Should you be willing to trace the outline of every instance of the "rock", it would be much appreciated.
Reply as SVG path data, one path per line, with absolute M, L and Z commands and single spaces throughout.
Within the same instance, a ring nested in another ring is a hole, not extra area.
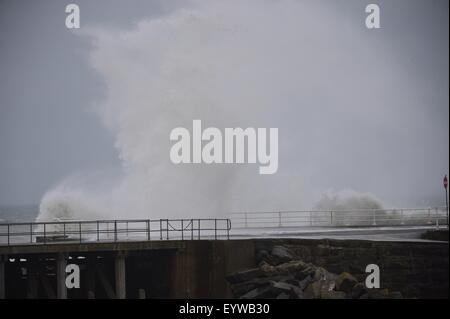
M 322 299 L 326 299 L 330 298 L 329 296 L 330 292 L 334 291 L 335 289 L 335 282 L 332 280 L 323 280 L 319 282 L 321 283 L 320 291 L 321 290 L 320 296 Z
M 313 280 L 312 276 L 308 275 L 310 276 L 308 276 L 301 281 L 299 282 L 298 286 L 301 290 L 305 290 L 305 289 Z
M 389 295 L 389 299 L 403 299 L 403 297 L 402 293 L 398 291 L 393 291 L 395 292 L 390 292 Z
M 346 272 L 342 272 L 336 279 L 336 290 L 341 291 L 348 293 L 349 293 L 353 290 L 352 289 L 358 282 L 356 278 L 350 274 Z
M 266 278 L 269 279 L 273 281 L 287 283 L 293 285 L 297 285 L 297 281 L 292 274 L 286 273 L 288 274 L 284 274 L 268 277 Z
M 273 298 L 277 296 L 274 292 L 273 293 L 272 287 L 268 286 L 270 287 L 257 288 L 250 291 L 244 295 L 239 298 L 243 299 L 254 299 Z
M 271 265 L 264 261 L 263 260 L 260 264 L 259 268 L 262 272 L 266 274 L 266 275 L 275 274 L 277 271 L 276 267 Z
M 327 292 L 322 291 L 321 298 L 324 299 L 347 299 L 347 295 L 345 292 L 332 290 L 330 291 L 325 291 Z
M 283 292 L 287 292 L 287 293 L 291 292 L 293 286 L 287 283 L 282 282 L 278 282 L 272 281 L 271 284 L 272 288 L 278 292 L 280 293 Z
M 338 277 L 336 275 L 329 272 L 325 269 L 321 267 L 317 267 L 319 268 L 316 268 L 314 273 L 313 280 L 317 281 L 318 280 L 334 280 Z
M 279 265 L 275 267 L 276 272 L 281 273 L 295 273 L 300 272 L 305 269 L 306 265 L 304 262 L 300 261 L 291 261 Z
M 259 268 L 255 268 L 251 269 L 235 273 L 230 275 L 226 278 L 231 284 L 243 282 L 248 281 L 260 276 L 264 275 L 264 272 Z
M 294 259 L 293 253 L 287 248 L 283 246 L 274 246 L 270 254 L 270 256 L 272 260 L 275 264 L 279 264 L 283 263 L 288 262 Z
M 347 299 L 347 294 L 344 292 L 336 291 L 331 292 L 333 293 L 331 297 L 331 299 Z
M 261 249 L 263 250 L 258 250 L 256 253 L 256 259 L 257 263 L 263 262 L 268 260 L 269 254 L 267 250 Z
M 286 283 L 280 282 L 272 282 L 272 286 L 274 290 L 275 291 L 279 292 L 283 292 L 287 294 L 291 297 L 297 299 L 302 299 L 304 298 L 304 294 L 302 290 L 298 287 L 297 286 Z
M 293 286 L 299 287 L 300 281 L 296 279 L 295 279 L 292 277 L 286 277 L 286 279 L 282 279 L 281 281 L 289 284 Z
M 389 290 L 387 289 L 368 289 L 368 292 L 360 297 L 360 299 L 388 299 L 389 297 Z
M 234 273 L 228 276 L 227 279 L 230 283 L 234 297 L 239 297 L 245 299 L 265 298 L 294 299 L 339 299 L 350 298 L 354 299 L 363 298 L 373 299 L 386 298 L 402 298 L 402 294 L 398 292 L 390 292 L 386 289 L 368 289 L 353 276 L 347 272 L 343 272 L 339 276 L 315 265 L 298 260 L 290 260 L 274 266 L 264 260 L 260 262 L 259 267 Z M 275 254 L 269 256 L 279 260 L 286 260 L 294 256 L 287 248 L 280 246 L 275 246 L 271 251 Z M 264 250 L 261 250 L 261 256 L 265 256 Z
M 316 281 L 311 283 L 310 283 L 305 290 L 305 295 L 307 299 L 319 299 L 321 295 L 321 285 L 320 281 Z
M 358 284 L 354 285 L 350 293 L 349 292 L 349 297 L 353 299 L 358 299 L 363 295 L 367 293 L 368 291 L 364 284 L 360 283 L 356 283 Z
M 271 265 L 264 261 L 260 263 L 259 268 L 261 271 L 261 275 L 265 276 L 284 275 L 289 274 L 296 277 L 298 280 L 298 274 L 304 269 L 306 264 L 301 261 L 292 261 L 285 263 L 280 264 L 276 266 Z M 306 276 L 301 276 L 301 280 Z
M 302 289 L 296 286 L 293 286 L 292 288 L 293 298 L 298 299 L 305 299 L 305 295 Z
M 277 299 L 289 299 L 290 297 L 290 295 L 286 293 L 283 292 L 279 294 L 276 298 Z
M 334 291 L 335 286 L 335 282 L 332 280 L 322 280 L 318 281 L 314 281 L 308 285 L 304 292 L 305 292 L 305 296 L 310 299 L 313 299 L 328 298 L 331 291 Z
M 306 264 L 305 266 L 298 275 L 300 275 L 304 278 L 308 276 L 314 276 L 316 269 L 316 267 L 310 264 Z

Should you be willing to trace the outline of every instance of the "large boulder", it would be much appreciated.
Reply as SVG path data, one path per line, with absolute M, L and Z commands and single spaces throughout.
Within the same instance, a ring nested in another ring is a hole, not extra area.
M 263 261 L 259 264 L 259 268 L 263 274 L 264 273 L 266 275 L 273 275 L 278 273 L 276 266 L 271 265 L 264 261 Z
M 292 291 L 294 299 L 305 299 L 305 294 L 301 288 L 296 286 L 293 286 Z
M 348 294 L 351 299 L 359 299 L 360 297 L 368 292 L 368 290 L 365 285 L 361 283 L 358 283 L 354 285 L 350 293 Z
M 259 299 L 270 298 L 274 298 L 277 296 L 269 285 L 266 287 L 255 288 L 239 298 L 243 299 Z
M 307 277 L 302 280 L 298 283 L 298 287 L 302 290 L 305 290 L 308 285 L 312 282 L 313 282 L 313 277 L 309 275 Z
M 289 284 L 284 282 L 280 282 L 272 281 L 271 283 L 271 287 L 279 293 L 283 292 L 290 293 L 292 289 L 292 285 Z
M 358 283 L 358 281 L 355 277 L 350 274 L 346 272 L 342 272 L 335 280 L 336 284 L 336 290 L 346 292 L 344 293 L 349 293 L 351 292 L 353 287 Z
M 315 281 L 320 280 L 327 280 L 332 281 L 336 279 L 337 277 L 338 276 L 334 274 L 329 272 L 325 269 L 321 267 L 317 267 L 314 272 L 313 278 Z
M 276 271 L 279 273 L 294 273 L 301 272 L 306 266 L 306 264 L 304 262 L 300 261 L 291 261 L 279 265 L 275 267 Z
M 278 265 L 283 263 L 288 262 L 294 259 L 294 255 L 292 251 L 291 251 L 287 248 L 283 246 L 274 246 L 271 251 L 270 255 L 270 259 L 274 265 Z
M 284 292 L 280 293 L 276 298 L 277 299 L 290 299 L 290 295 Z
M 255 256 L 256 258 L 257 263 L 266 262 L 269 258 L 269 254 L 267 250 L 262 249 L 257 251 Z
M 301 280 L 309 276 L 314 277 L 316 272 L 317 267 L 311 264 L 306 264 L 304 268 L 296 274 L 296 278 Z
M 347 295 L 345 292 L 339 291 L 332 290 L 328 291 L 322 291 L 321 295 L 321 299 L 347 299 Z
M 272 285 L 273 290 L 279 293 L 283 293 L 287 294 L 293 299 L 302 299 L 304 298 L 304 294 L 302 290 L 298 287 L 294 285 L 288 284 L 290 283 L 280 282 L 272 282 L 271 287 Z

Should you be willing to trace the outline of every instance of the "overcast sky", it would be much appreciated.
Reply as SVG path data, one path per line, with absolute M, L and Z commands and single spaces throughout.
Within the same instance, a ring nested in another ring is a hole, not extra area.
M 362 43 L 355 37 L 354 47 L 355 55 L 371 43 L 370 56 L 363 60 L 355 59 L 366 63 L 348 71 L 348 75 L 372 70 L 369 65 L 379 59 L 392 59 L 402 72 L 399 83 L 392 83 L 393 97 L 385 101 L 400 104 L 401 113 L 393 112 L 393 116 L 374 113 L 372 122 L 360 126 L 356 117 L 353 128 L 348 126 L 352 108 L 346 109 L 345 101 L 364 103 L 372 97 L 360 94 L 363 83 L 356 82 L 345 88 L 346 97 L 340 100 L 342 109 L 339 113 L 348 119 L 344 122 L 334 123 L 336 134 L 340 134 L 340 123 L 346 126 L 342 137 L 364 134 L 365 139 L 355 142 L 354 148 L 364 154 L 348 153 L 352 145 L 337 146 L 334 136 L 320 138 L 316 136 L 315 141 L 325 141 L 322 150 L 307 146 L 308 140 L 301 131 L 292 133 L 299 141 L 299 153 L 288 152 L 290 159 L 280 163 L 280 174 L 290 175 L 296 164 L 309 168 L 300 177 L 310 182 L 302 186 L 321 190 L 349 188 L 373 193 L 391 203 L 402 205 L 429 205 L 442 204 L 443 190 L 441 184 L 443 174 L 448 172 L 449 149 L 448 36 L 448 0 L 415 0 L 377 1 L 381 8 L 381 30 L 366 30 L 364 24 L 364 8 L 370 1 L 324 1 L 323 6 L 336 13 L 327 17 L 333 27 L 342 21 L 343 27 L 361 28 L 361 34 L 372 38 Z M 91 44 L 87 38 L 74 34 L 65 27 L 65 1 L 53 0 L 28 1 L 22 0 L 0 0 L 0 205 L 25 204 L 37 204 L 47 191 L 66 177 L 77 172 L 94 172 L 100 170 L 121 171 L 121 165 L 115 145 L 117 137 L 104 126 L 92 106 L 105 100 L 108 95 L 104 77 L 91 66 L 89 59 Z M 138 21 L 168 15 L 181 6 L 189 6 L 185 1 L 111 0 L 76 1 L 80 7 L 82 28 L 95 27 L 113 33 L 117 30 L 134 30 Z M 274 115 L 282 131 L 283 125 L 292 129 L 294 119 L 303 117 L 301 110 L 292 110 L 294 114 Z M 317 128 L 323 123 L 319 112 L 310 118 Z M 385 74 L 373 74 L 377 82 L 391 82 Z M 321 37 L 324 31 L 316 32 L 313 25 L 308 31 L 312 37 Z M 357 169 L 354 157 L 371 165 Z M 375 143 L 373 154 L 361 145 Z M 331 159 L 330 162 L 308 157 L 312 154 Z M 324 129 L 310 134 L 333 134 Z M 399 131 L 389 137 L 389 131 L 396 126 Z M 391 121 L 385 130 L 383 125 L 384 121 Z M 367 130 L 373 139 L 366 138 Z M 282 103 L 289 104 L 289 96 Z M 340 81 L 332 84 L 340 87 Z M 378 94 L 374 86 L 373 95 Z

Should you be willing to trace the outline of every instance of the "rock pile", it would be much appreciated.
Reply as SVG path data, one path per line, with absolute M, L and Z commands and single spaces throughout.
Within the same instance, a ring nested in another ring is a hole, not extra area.
M 325 269 L 297 259 L 295 255 L 288 248 L 281 246 L 275 246 L 270 252 L 263 250 L 257 252 L 257 258 L 260 262 L 259 267 L 235 273 L 228 276 L 227 279 L 231 285 L 231 289 L 235 298 L 248 299 L 262 299 L 266 298 L 289 299 L 328 299 L 403 298 L 399 292 L 390 292 L 386 289 L 368 289 L 353 276 L 350 273 L 344 272 L 338 275 L 329 272 Z

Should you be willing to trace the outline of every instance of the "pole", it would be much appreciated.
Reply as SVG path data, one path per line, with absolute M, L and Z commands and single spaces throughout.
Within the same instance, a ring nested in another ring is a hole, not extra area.
M 447 209 L 447 228 L 449 228 L 448 221 L 448 197 L 447 190 L 448 182 L 447 175 L 445 175 L 444 178 L 443 182 L 445 190 L 445 205 Z
M 448 199 L 448 195 L 447 191 L 448 183 L 447 175 L 445 175 L 443 181 L 443 185 L 445 189 L 445 198 L 446 204 L 447 222 L 447 228 L 449 228 L 449 214 Z

